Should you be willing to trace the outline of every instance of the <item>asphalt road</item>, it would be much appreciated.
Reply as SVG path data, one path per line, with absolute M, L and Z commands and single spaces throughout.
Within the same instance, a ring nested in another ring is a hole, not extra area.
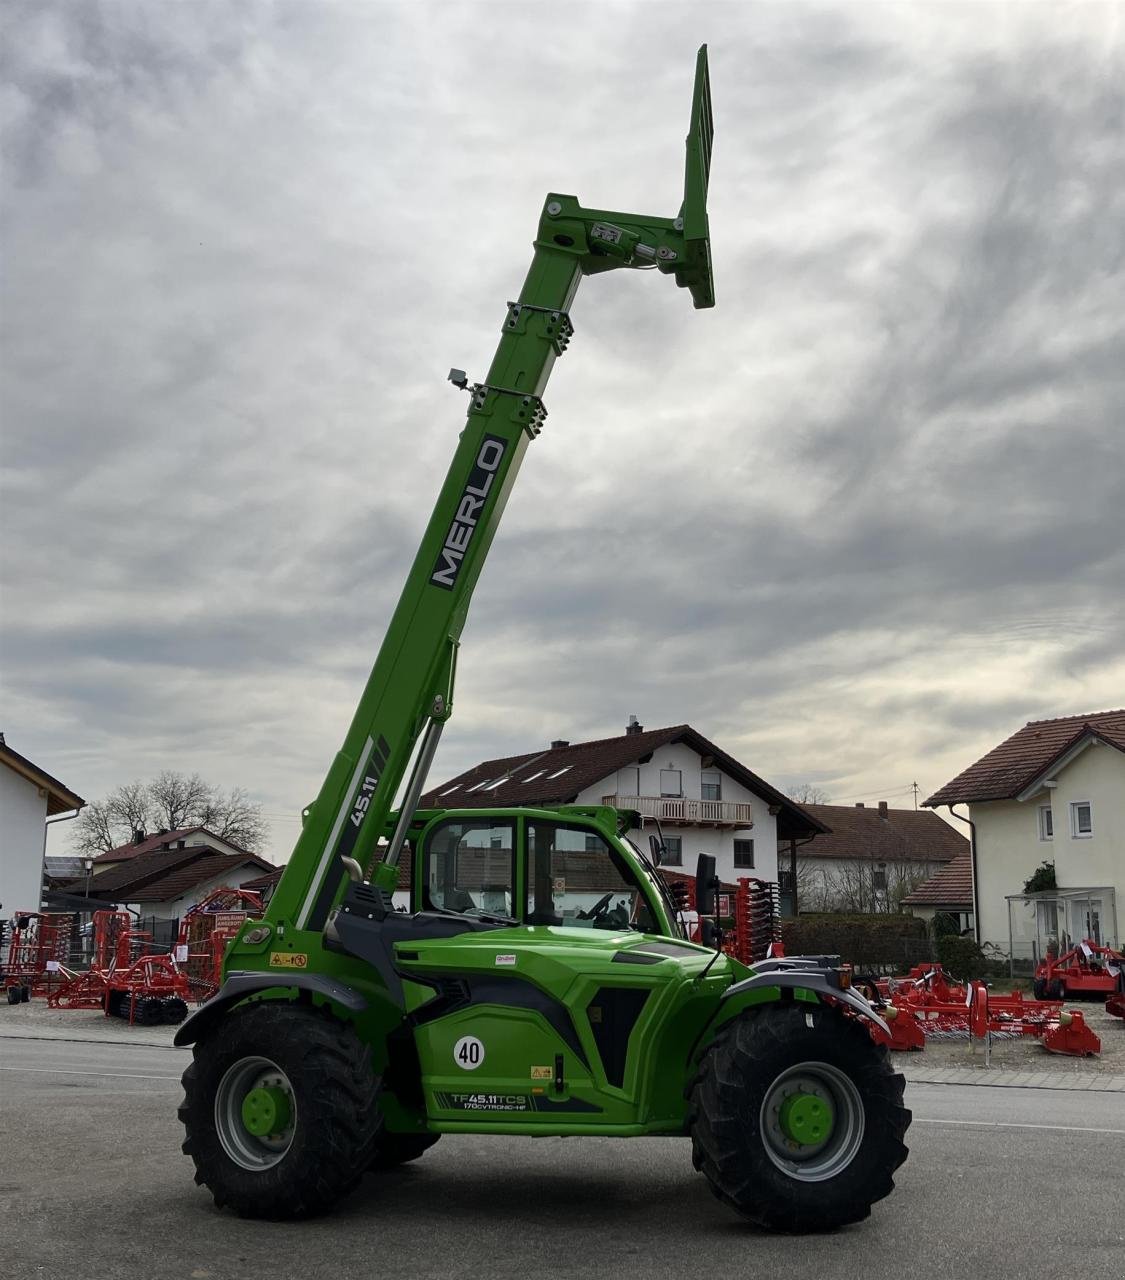
M 396 1173 L 373 1176 L 331 1217 L 301 1224 L 248 1223 L 214 1209 L 207 1192 L 194 1186 L 175 1114 L 186 1051 L 136 1046 L 2 1039 L 0 1043 L 0 1274 L 7 1280 L 233 1280 L 364 1277 L 568 1280 L 574 1276 L 677 1277 L 687 1275 L 916 1280 L 936 1276 L 981 1280 L 1074 1276 L 1089 1280 L 1125 1278 L 1125 1094 L 911 1084 L 906 1095 L 915 1117 L 897 1189 L 865 1223 L 828 1236 L 774 1238 L 746 1226 L 717 1201 L 691 1167 L 686 1139 L 520 1139 L 447 1136 L 420 1161 Z

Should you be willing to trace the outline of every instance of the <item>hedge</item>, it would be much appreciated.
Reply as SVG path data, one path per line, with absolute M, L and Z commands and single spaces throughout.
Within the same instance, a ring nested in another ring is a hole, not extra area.
M 908 959 L 908 953 L 927 941 L 928 935 L 925 921 L 908 915 L 893 913 L 869 914 L 824 913 L 820 914 L 803 914 L 796 918 L 782 921 L 782 935 L 787 955 L 818 954 L 837 955 L 860 970 L 889 967 L 901 968 Z

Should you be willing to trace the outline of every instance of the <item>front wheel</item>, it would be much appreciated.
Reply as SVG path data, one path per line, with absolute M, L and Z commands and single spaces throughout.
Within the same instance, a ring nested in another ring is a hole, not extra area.
M 904 1078 L 892 1070 L 886 1048 L 876 1045 L 861 1022 L 827 1006 L 795 1003 L 750 1011 L 727 1025 L 705 1055 L 690 1093 L 690 1126 L 695 1167 L 704 1173 L 715 1195 L 751 1221 L 774 1231 L 802 1232 L 830 1229 L 867 1218 L 872 1204 L 893 1190 L 893 1174 L 906 1158 L 905 1134 L 911 1114 L 903 1105 Z
M 185 1096 L 178 1113 L 187 1133 L 182 1149 L 194 1159 L 196 1182 L 208 1186 L 218 1207 L 229 1207 L 245 1218 L 297 1219 L 325 1211 L 354 1188 L 373 1159 L 382 1121 L 378 1104 L 379 1078 L 372 1073 L 370 1052 L 351 1027 L 320 1010 L 269 1000 L 243 1006 L 226 1015 L 194 1048 L 194 1060 L 183 1076 Z

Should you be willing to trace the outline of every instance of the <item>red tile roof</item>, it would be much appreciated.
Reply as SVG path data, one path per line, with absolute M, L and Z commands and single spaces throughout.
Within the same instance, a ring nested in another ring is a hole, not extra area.
M 926 807 L 1013 798 L 1087 735 L 1091 734 L 1117 749 L 1125 751 L 1125 709 L 1030 722 L 924 801 Z
M 551 748 L 515 756 L 489 760 L 429 790 L 420 800 L 421 808 L 485 808 L 572 803 L 581 792 L 612 777 L 621 768 L 634 764 L 662 746 L 681 742 L 704 756 L 710 756 L 726 773 L 777 809 L 778 838 L 808 838 L 824 828 L 811 816 L 808 806 L 802 807 L 764 781 L 688 725 L 684 724 L 661 729 Z
M 930 905 L 940 907 L 973 908 L 973 893 L 971 855 L 966 852 L 953 859 L 934 876 L 902 900 L 907 905 Z
M 836 859 L 870 859 L 874 861 L 950 861 L 968 849 L 967 839 L 935 813 L 889 808 L 884 812 L 877 808 L 805 804 L 805 811 L 830 830 L 800 850 L 800 856 Z
M 254 855 L 228 855 L 211 851 L 210 855 L 175 870 L 142 888 L 133 891 L 128 900 L 140 903 L 151 902 L 173 902 L 212 880 L 225 880 L 244 868 L 259 868 L 266 864 Z
M 174 843 L 204 829 L 198 826 L 174 830 L 168 830 L 147 836 L 140 842 L 131 841 L 97 855 L 93 861 L 100 863 L 117 862 L 160 849 L 169 847 Z
M 132 857 L 97 874 L 90 883 L 90 897 L 112 902 L 169 901 L 181 896 L 185 890 L 223 873 L 250 865 L 267 872 L 273 869 L 272 864 L 256 855 L 247 853 L 228 854 L 204 844 L 177 849 L 157 849 Z M 73 881 L 70 888 L 85 887 L 85 879 Z
M 140 843 L 129 842 L 96 856 L 94 861 L 100 863 L 109 863 L 120 862 L 148 852 L 168 848 L 173 844 L 187 837 L 200 832 L 209 837 L 242 852 L 250 853 L 232 840 L 218 835 L 201 826 L 192 826 L 187 828 L 168 830 L 148 835 Z

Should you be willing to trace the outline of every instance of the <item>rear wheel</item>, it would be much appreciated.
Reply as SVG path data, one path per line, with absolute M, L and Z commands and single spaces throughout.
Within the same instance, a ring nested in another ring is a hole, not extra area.
M 370 1167 L 373 1171 L 386 1170 L 416 1160 L 438 1141 L 439 1134 L 393 1134 L 384 1132 L 380 1136 L 373 1160 Z
M 182 1148 L 196 1163 L 196 1182 L 208 1186 L 218 1207 L 230 1207 L 244 1217 L 282 1219 L 306 1217 L 326 1210 L 353 1189 L 372 1160 L 383 1119 L 378 1107 L 379 1078 L 372 1073 L 370 1052 L 353 1031 L 326 1012 L 275 1001 L 263 1001 L 233 1010 L 194 1048 L 194 1061 L 182 1077 L 186 1096 L 178 1112 L 188 1134 Z
M 1045 978 L 1037 977 L 1033 979 L 1032 989 L 1033 995 L 1036 1000 L 1043 1001 L 1047 999 L 1047 983 Z
M 875 1045 L 862 1023 L 824 1005 L 796 1004 L 765 1007 L 733 1020 L 706 1053 L 691 1089 L 689 1114 L 695 1167 L 704 1173 L 714 1194 L 747 1218 L 769 1229 L 792 1232 L 826 1230 L 867 1218 L 872 1204 L 893 1190 L 893 1174 L 908 1154 L 903 1140 L 911 1115 L 903 1105 L 904 1077 L 892 1071 L 886 1048 Z

